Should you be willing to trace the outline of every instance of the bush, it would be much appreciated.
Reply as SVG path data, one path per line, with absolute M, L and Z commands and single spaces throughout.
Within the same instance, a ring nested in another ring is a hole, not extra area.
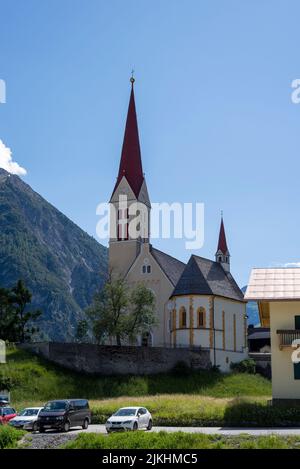
M 231 363 L 231 369 L 236 372 L 242 373 L 255 374 L 256 372 L 256 362 L 252 359 L 246 359 L 242 361 L 237 363 Z
M 191 369 L 187 364 L 186 362 L 182 361 L 178 361 L 175 365 L 172 370 L 172 374 L 174 374 L 180 376 L 186 376 L 190 374 L 191 373 Z
M 235 449 L 299 449 L 300 437 L 283 437 L 274 435 L 254 437 L 247 435 L 229 436 L 197 434 L 177 432 L 172 433 L 162 432 L 153 433 L 137 432 L 126 433 L 112 434 L 108 436 L 90 433 L 91 434 L 80 434 L 76 439 L 69 442 L 64 447 L 71 449 L 151 449 L 224 449 L 230 448 Z
M 17 443 L 25 433 L 25 432 L 17 430 L 7 425 L 0 426 L 0 449 L 2 449 L 13 448 L 17 446 Z

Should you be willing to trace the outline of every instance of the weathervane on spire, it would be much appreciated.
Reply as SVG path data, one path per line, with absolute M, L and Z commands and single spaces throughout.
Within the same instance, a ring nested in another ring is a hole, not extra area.
M 135 81 L 134 75 L 134 71 L 132 68 L 130 81 L 132 85 L 132 87 Z

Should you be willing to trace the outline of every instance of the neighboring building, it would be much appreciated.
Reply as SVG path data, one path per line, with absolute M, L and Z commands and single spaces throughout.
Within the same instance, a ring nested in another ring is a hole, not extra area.
M 294 401 L 300 402 L 300 363 L 293 362 L 292 357 L 292 353 L 297 351 L 292 346 L 293 340 L 299 340 L 300 345 L 300 269 L 294 268 L 271 268 L 267 269 L 252 269 L 248 287 L 245 295 L 245 299 L 258 301 L 261 323 L 263 327 L 270 327 L 271 337 L 271 345 L 272 387 L 272 395 L 274 403 L 286 402 L 291 403 Z
M 230 256 L 227 246 L 223 218 L 221 223 L 218 247 L 214 261 L 192 255 L 187 265 L 171 256 L 154 248 L 149 241 L 151 205 L 143 172 L 139 139 L 133 85 L 135 81 L 131 78 L 132 85 L 119 171 L 117 179 L 110 201 L 115 211 L 111 211 L 110 223 L 109 266 L 112 273 L 124 277 L 131 286 L 142 282 L 153 291 L 156 301 L 156 311 L 158 319 L 158 326 L 148 334 L 137 339 L 139 344 L 148 346 L 201 347 L 210 349 L 212 364 L 220 366 L 222 370 L 228 370 L 231 362 L 237 362 L 247 356 L 246 321 L 246 304 L 242 293 L 230 273 Z M 130 221 L 137 216 L 136 205 L 139 204 L 140 219 L 138 236 L 130 234 Z M 127 205 L 122 204 L 125 196 Z
M 270 328 L 260 327 L 248 326 L 248 347 L 249 353 L 253 352 L 262 353 L 271 353 L 270 336 Z

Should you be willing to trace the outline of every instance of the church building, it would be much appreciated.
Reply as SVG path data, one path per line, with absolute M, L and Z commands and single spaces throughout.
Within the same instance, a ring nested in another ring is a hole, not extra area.
M 222 371 L 228 371 L 232 362 L 238 362 L 247 357 L 247 340 L 246 303 L 243 295 L 230 272 L 230 255 L 227 245 L 223 217 L 221 221 L 218 245 L 214 261 L 192 254 L 187 264 L 155 248 L 150 241 L 150 220 L 151 204 L 143 171 L 134 94 L 134 78 L 131 78 L 131 91 L 118 177 L 110 200 L 111 208 L 110 224 L 109 257 L 109 267 L 111 272 L 126 279 L 127 283 L 132 286 L 142 282 L 154 293 L 158 325 L 148 334 L 137 339 L 139 345 L 161 347 L 197 347 L 210 350 L 211 362 L 213 366 L 219 366 Z M 142 208 L 140 218 L 139 236 L 133 236 L 129 229 L 131 220 L 136 212 L 136 205 Z M 126 207 L 122 204 L 126 199 Z

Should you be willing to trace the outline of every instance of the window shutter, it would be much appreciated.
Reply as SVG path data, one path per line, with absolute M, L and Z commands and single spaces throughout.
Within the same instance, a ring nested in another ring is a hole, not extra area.
M 295 329 L 300 329 L 300 316 L 295 316 Z
M 300 380 L 300 363 L 294 363 L 294 379 L 296 380 Z

